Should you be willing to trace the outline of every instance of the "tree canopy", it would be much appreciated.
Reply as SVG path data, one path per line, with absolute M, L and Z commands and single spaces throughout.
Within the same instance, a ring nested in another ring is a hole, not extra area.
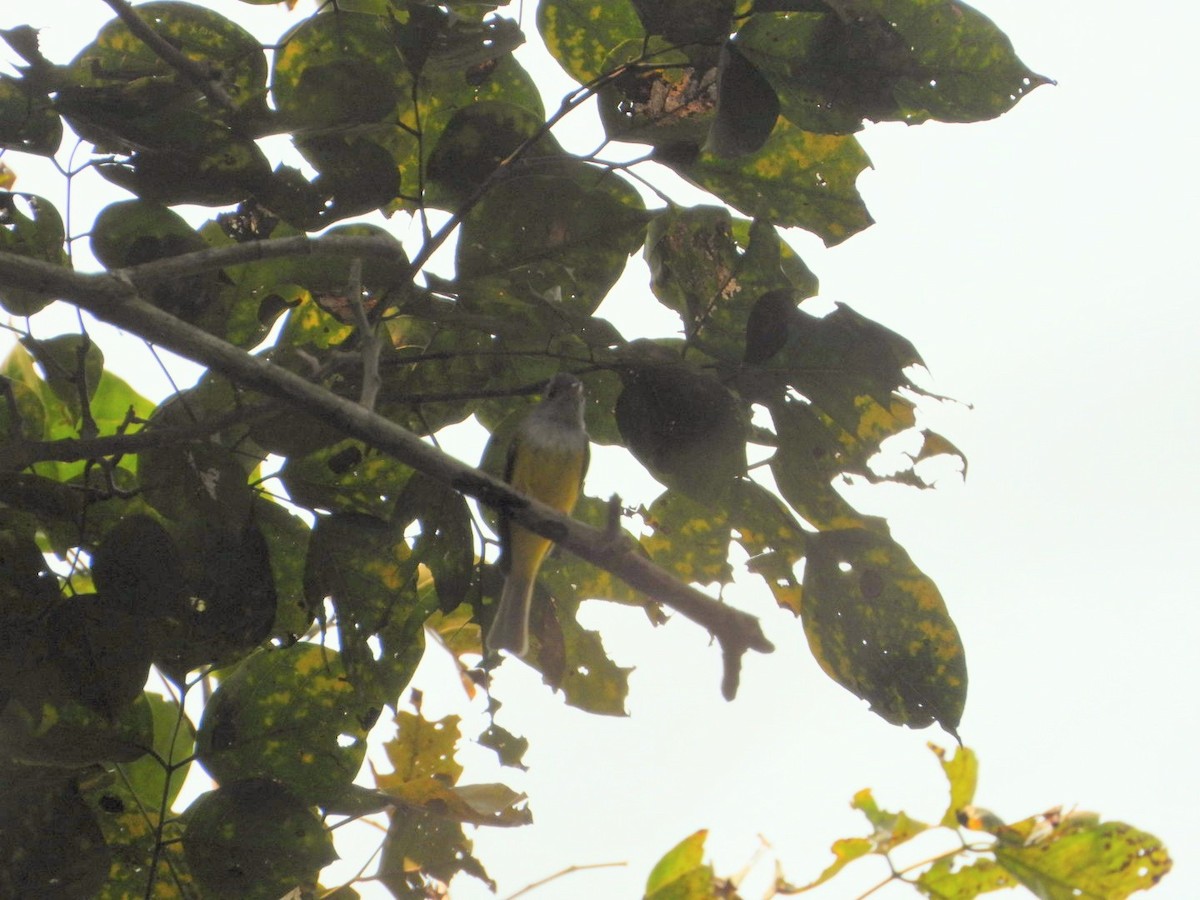
M 56 299 L 206 367 L 200 382 L 155 406 L 110 370 L 87 328 L 43 338 L 27 323 L 0 372 L 0 616 L 13 651 L 0 662 L 0 784 L 0 894 L 35 888 L 45 897 L 263 897 L 313 893 L 332 852 L 331 823 L 376 814 L 388 821 L 377 876 L 397 897 L 426 897 L 460 872 L 488 881 L 463 826 L 518 826 L 531 818 L 524 797 L 501 784 L 461 784 L 456 721 L 427 721 L 405 692 L 431 641 L 456 656 L 465 682 L 487 687 L 481 640 L 502 581 L 494 552 L 497 514 L 558 542 L 539 579 L 532 650 L 523 660 L 570 704 L 599 715 L 624 714 L 628 674 L 575 615 L 586 599 L 626 604 L 658 624 L 679 615 L 710 631 L 723 661 L 722 694 L 734 698 L 744 658 L 800 633 L 766 635 L 754 614 L 706 594 L 744 571 L 796 619 L 820 668 L 891 724 L 957 733 L 967 694 L 966 654 L 944 598 L 878 518 L 858 512 L 835 487 L 842 478 L 928 487 L 921 464 L 938 455 L 966 460 L 949 439 L 918 425 L 921 355 L 907 338 L 843 305 L 823 315 L 805 309 L 819 282 L 780 231 L 800 227 L 834 246 L 873 222 L 854 183 L 869 161 L 855 135 L 870 122 L 975 122 L 1002 115 L 1047 79 L 1028 70 L 990 19 L 955 0 L 541 0 L 535 32 L 578 87 L 551 109 L 513 51 L 534 34 L 500 3 L 337 0 L 267 42 L 209 7 L 182 2 L 105 0 L 116 16 L 69 62 L 48 60 L 30 26 L 1 31 L 15 74 L 0 77 L 0 304 L 13 317 L 32 317 Z M 1040 896 L 1122 896 L 1158 882 L 1171 863 L 1154 836 L 1089 816 L 1045 814 L 1008 826 L 973 806 L 975 756 L 961 748 L 945 765 L 953 799 L 940 826 L 992 836 L 974 866 L 938 861 L 917 883 L 928 895 L 965 897 L 1020 882 Z M 584 381 L 591 441 L 624 450 L 664 487 L 648 506 L 585 495 L 571 520 L 512 491 L 499 477 L 508 440 L 541 384 L 561 370 Z M 678 317 L 677 333 L 624 335 L 600 313 L 635 253 L 649 264 L 646 296 Z M 932 826 L 879 809 L 868 793 L 854 798 L 875 833 L 837 844 L 829 878 L 855 857 L 889 850 Z M 716 897 L 695 835 L 651 873 L 647 897 Z M 121 196 L 82 227 L 63 218 L 75 179 L 93 169 Z M 490 434 L 479 469 L 439 452 L 437 432 L 471 418 Z M 397 730 L 385 749 L 395 771 L 358 786 L 368 734 L 386 710 Z M 565 150 L 561 128 L 593 101 L 608 140 L 588 155 Z M 60 160 L 62 198 L 16 191 L 25 155 Z M 519 766 L 524 742 L 495 723 L 475 740 Z M 885 441 L 916 432 L 918 450 L 896 471 L 875 464 Z M 216 782 L 180 815 L 171 807 L 193 764 Z M 708 194 L 700 205 L 672 196 L 679 179 Z M 203 716 L 193 724 L 183 698 L 204 690 Z M 275 136 L 288 136 L 299 158 L 269 155 Z M 172 688 L 167 696 L 144 689 L 153 670 Z M 401 243 L 396 222 L 413 223 L 421 238 Z M 452 274 L 430 264 L 441 250 L 453 252 Z

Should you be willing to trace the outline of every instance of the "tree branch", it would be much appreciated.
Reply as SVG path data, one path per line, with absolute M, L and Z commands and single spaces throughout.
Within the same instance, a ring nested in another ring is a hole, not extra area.
M 164 38 L 149 25 L 126 0 L 105 0 L 130 31 L 166 63 L 178 72 L 190 83 L 203 93 L 209 101 L 226 110 L 234 109 L 235 104 L 220 83 L 217 71 L 213 67 L 196 62 Z
M 72 462 L 82 460 L 93 460 L 140 452 L 146 449 L 191 441 L 211 435 L 237 424 L 249 421 L 280 406 L 276 400 L 235 409 L 221 415 L 179 426 L 149 426 L 129 434 L 115 434 L 86 439 L 68 438 L 50 441 L 19 440 L 0 445 L 0 470 L 17 471 L 40 461 Z
M 0 281 L 12 286 L 68 298 L 95 316 L 213 369 L 243 386 L 298 405 L 309 414 L 319 416 L 345 434 L 365 442 L 462 493 L 507 514 L 519 524 L 550 539 L 577 556 L 617 575 L 631 586 L 706 628 L 720 642 L 724 659 L 723 694 L 729 700 L 736 694 L 742 659 L 747 649 L 767 653 L 774 650 L 756 618 L 678 581 L 634 551 L 631 538 L 621 534 L 616 541 L 609 534 L 564 516 L 545 504 L 514 491 L 508 484 L 445 454 L 406 429 L 381 416 L 178 319 L 141 299 L 130 276 L 138 270 L 98 275 L 77 274 L 68 269 L 35 260 L 0 253 Z

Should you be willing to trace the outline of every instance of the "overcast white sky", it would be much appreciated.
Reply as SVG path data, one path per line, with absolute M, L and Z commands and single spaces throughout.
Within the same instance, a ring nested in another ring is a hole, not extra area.
M 854 502 L 890 518 L 895 536 L 941 588 L 967 647 L 971 684 L 961 735 L 981 756 L 980 803 L 1013 820 L 1059 804 L 1091 809 L 1155 833 L 1172 849 L 1177 868 L 1150 897 L 1200 897 L 1200 825 L 1192 807 L 1200 792 L 1196 763 L 1200 557 L 1196 545 L 1197 342 L 1195 104 L 1200 6 L 1179 0 L 1134 6 L 1114 1 L 979 0 L 1033 69 L 1056 79 L 997 121 L 969 126 L 875 127 L 861 137 L 876 166 L 858 182 L 878 225 L 831 251 L 803 233 L 789 238 L 822 281 L 822 298 L 845 302 L 912 339 L 932 369 L 931 389 L 974 405 L 931 407 L 928 421 L 967 452 L 971 472 L 965 483 L 948 477 L 936 492 L 873 487 L 854 494 Z M 477 851 L 506 894 L 567 866 L 626 860 L 628 866 L 575 874 L 535 893 L 539 900 L 636 897 L 656 858 L 696 828 L 711 827 L 709 846 L 719 872 L 730 874 L 748 862 L 765 836 L 793 882 L 813 878 L 826 864 L 832 839 L 864 833 L 865 821 L 846 804 L 857 790 L 870 785 L 881 805 L 935 821 L 946 804 L 943 778 L 924 742 L 953 743 L 940 732 L 895 730 L 823 675 L 811 658 L 798 623 L 772 607 L 764 589 L 729 595 L 763 618 L 778 652 L 748 659 L 738 700 L 719 699 L 719 655 L 700 631 L 682 620 L 653 632 L 636 613 L 600 606 L 588 614 L 621 664 L 634 666 L 629 720 L 604 720 L 569 710 L 515 661 L 496 675 L 504 726 L 531 739 L 530 774 L 503 773 L 532 797 L 533 828 L 478 834 Z M 49 56 L 65 62 L 110 15 L 100 0 L 3 1 L 0 25 L 39 24 Z M 851 898 L 887 873 L 864 862 L 814 897 Z M 205 4 L 278 35 L 277 9 L 208 0 Z M 640 500 L 626 473 L 594 465 L 588 491 Z M 58 196 L 62 186 L 9 157 L 22 179 L 16 188 Z M 488 896 L 476 883 L 455 884 L 456 900 Z M 772 867 L 764 862 L 751 882 L 759 896 Z M 627 326 L 642 317 L 638 315 L 613 307 L 612 319 Z M 480 760 L 468 773 L 487 781 L 496 775 Z M 874 897 L 916 896 L 894 884 Z M 80 204 L 76 227 L 91 214 Z

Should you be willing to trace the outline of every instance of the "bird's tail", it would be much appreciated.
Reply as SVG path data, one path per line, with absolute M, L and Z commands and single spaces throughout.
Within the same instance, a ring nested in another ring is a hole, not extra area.
M 486 639 L 487 649 L 493 652 L 505 650 L 518 656 L 524 656 L 528 649 L 529 621 L 532 595 L 534 584 L 532 579 L 518 577 L 514 574 L 506 579 L 497 607 L 496 613 Z

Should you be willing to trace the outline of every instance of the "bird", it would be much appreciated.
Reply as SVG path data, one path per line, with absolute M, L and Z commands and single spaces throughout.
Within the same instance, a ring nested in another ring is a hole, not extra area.
M 584 390 L 579 379 L 570 373 L 558 373 L 547 383 L 542 400 L 518 426 L 508 452 L 504 479 L 516 490 L 569 516 L 576 504 L 590 460 L 590 446 L 584 420 Z M 500 563 L 506 578 L 486 640 L 487 649 L 493 653 L 503 650 L 522 658 L 528 651 L 531 601 L 536 577 L 552 541 L 514 523 L 502 510 L 499 525 L 502 553 Z

